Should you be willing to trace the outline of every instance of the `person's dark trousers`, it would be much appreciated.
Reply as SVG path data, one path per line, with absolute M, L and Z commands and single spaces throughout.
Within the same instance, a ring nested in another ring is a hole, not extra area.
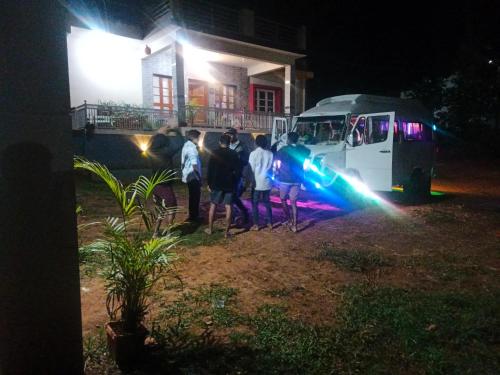
M 261 191 L 257 190 L 253 190 L 252 195 L 252 204 L 253 224 L 258 226 L 259 217 L 258 206 L 259 200 L 264 204 L 266 211 L 267 220 L 267 224 L 272 224 L 272 212 L 270 198 L 270 190 Z
M 189 194 L 189 207 L 188 205 L 189 215 L 188 220 L 195 221 L 199 220 L 199 210 L 201 190 L 201 185 L 199 180 L 193 179 L 187 183 Z
M 246 207 L 244 205 L 240 198 L 242 195 L 244 191 L 244 189 L 242 181 L 240 180 L 237 185 L 235 190 L 235 194 L 233 200 L 234 205 L 236 206 L 243 216 L 243 219 L 246 223 L 248 220 L 248 211 Z

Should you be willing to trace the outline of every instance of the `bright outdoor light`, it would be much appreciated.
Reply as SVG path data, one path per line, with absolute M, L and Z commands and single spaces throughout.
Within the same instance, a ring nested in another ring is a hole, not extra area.
M 309 168 L 311 163 L 311 159 L 310 158 L 306 158 L 304 161 L 303 166 L 303 168 L 306 172 Z
M 145 156 L 149 153 L 148 152 L 150 146 L 150 142 L 151 136 L 149 135 L 137 134 L 133 136 L 133 140 L 134 144 L 138 147 L 142 154 Z
M 146 152 L 148 149 L 149 148 L 147 143 L 141 143 L 140 142 L 139 147 L 142 152 Z
M 433 125 L 432 128 L 433 131 L 436 131 L 437 130 L 437 126 L 435 125 Z
M 204 140 L 206 133 L 205 131 L 200 131 L 200 134 L 198 142 L 198 147 L 200 152 L 203 152 L 204 150 Z
M 81 30 L 72 28 L 72 32 L 69 36 L 73 47 L 76 53 L 76 58 L 75 63 L 79 65 L 79 70 L 85 74 L 86 79 L 90 80 L 101 87 L 113 87 L 118 88 L 126 86 L 126 82 L 135 81 L 137 78 L 130 75 L 135 73 L 140 74 L 140 60 L 143 54 L 143 47 L 142 43 L 133 39 L 119 36 L 99 30 Z
M 216 80 L 212 73 L 214 69 L 210 62 L 215 62 L 221 59 L 217 53 L 200 49 L 194 46 L 188 42 L 184 40 L 180 41 L 183 47 L 183 53 L 184 61 L 186 66 L 186 70 L 190 72 L 198 78 L 215 84 Z

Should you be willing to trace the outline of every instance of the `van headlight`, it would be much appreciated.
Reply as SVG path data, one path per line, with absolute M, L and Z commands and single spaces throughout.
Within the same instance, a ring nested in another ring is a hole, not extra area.
M 317 174 L 321 176 L 324 174 L 321 172 L 322 168 L 322 163 L 324 158 L 326 154 L 319 154 L 315 156 L 310 163 L 309 168 L 311 170 Z
M 306 171 L 310 169 L 311 161 L 311 159 L 310 158 L 306 158 L 304 161 L 303 166 L 304 171 Z

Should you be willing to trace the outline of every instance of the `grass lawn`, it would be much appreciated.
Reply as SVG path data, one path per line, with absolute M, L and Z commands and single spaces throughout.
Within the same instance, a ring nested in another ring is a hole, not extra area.
M 397 194 L 384 197 L 388 202 L 351 211 L 313 204 L 317 198 L 306 197 L 301 212 L 300 233 L 294 234 L 277 225 L 274 231 L 249 232 L 234 228 L 236 236 L 226 241 L 220 231 L 209 237 L 202 230 L 206 227 L 181 224 L 175 229 L 182 239 L 176 251 L 179 258 L 169 275 L 155 292 L 146 324 L 152 331 L 147 357 L 133 373 L 223 374 L 500 374 L 500 368 L 500 187 L 500 175 L 487 173 L 489 165 L 470 165 L 469 175 L 476 173 L 476 184 L 463 180 L 467 166 L 450 164 L 441 166 L 442 173 L 433 186 L 445 195 L 434 195 L 430 202 L 417 206 L 401 203 Z M 81 271 L 83 323 L 87 374 L 120 374 L 108 357 L 102 328 L 106 320 L 104 283 L 99 275 L 105 260 L 94 254 L 82 254 Z M 84 210 L 79 219 L 80 224 L 94 223 L 116 213 L 111 196 L 99 183 L 80 178 L 77 182 L 77 200 Z M 80 240 L 82 245 L 100 236 L 100 226 L 90 225 L 81 231 Z M 180 206 L 185 205 L 185 187 L 179 184 L 176 189 Z M 273 213 L 277 223 L 281 220 L 279 206 L 274 204 Z M 180 223 L 185 215 L 182 209 L 177 218 Z

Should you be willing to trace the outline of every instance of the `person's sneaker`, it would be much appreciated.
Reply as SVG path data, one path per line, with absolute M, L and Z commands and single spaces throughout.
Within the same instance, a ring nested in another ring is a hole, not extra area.
M 259 231 L 259 229 L 258 225 L 254 225 L 249 229 L 252 231 Z
M 293 233 L 297 233 L 297 227 L 296 225 L 292 225 L 291 224 L 290 229 Z
M 271 224 L 267 224 L 267 226 L 268 230 L 272 232 L 273 230 L 273 225 Z
M 205 233 L 208 235 L 212 235 L 212 230 L 209 229 L 211 228 L 207 228 L 204 230 L 204 234 Z

